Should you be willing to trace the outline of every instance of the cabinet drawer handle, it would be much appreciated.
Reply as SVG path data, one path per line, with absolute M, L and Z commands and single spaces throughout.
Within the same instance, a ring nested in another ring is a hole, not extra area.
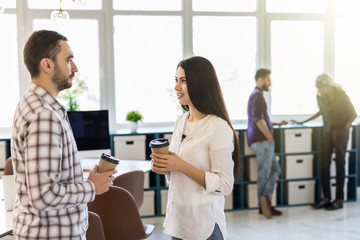
M 296 132 L 295 137 L 301 137 L 303 135 L 301 133 L 297 133 Z
M 296 162 L 299 163 L 303 163 L 303 159 L 297 159 Z
M 126 145 L 133 145 L 134 143 L 134 141 L 126 141 Z
M 305 189 L 305 185 L 301 185 L 297 187 L 300 189 Z

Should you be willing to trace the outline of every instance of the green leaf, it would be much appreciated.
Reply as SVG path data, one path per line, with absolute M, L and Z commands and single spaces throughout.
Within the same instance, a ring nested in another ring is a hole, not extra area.
M 127 121 L 137 122 L 142 120 L 143 118 L 143 117 L 140 112 L 136 110 L 131 110 L 133 111 L 128 112 L 126 118 Z

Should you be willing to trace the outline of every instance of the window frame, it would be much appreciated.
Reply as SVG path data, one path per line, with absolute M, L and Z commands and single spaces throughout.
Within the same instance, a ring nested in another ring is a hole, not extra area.
M 186 58 L 193 55 L 192 33 L 192 20 L 194 16 L 253 16 L 257 19 L 256 64 L 257 68 L 265 67 L 271 69 L 271 41 L 271 22 L 277 20 L 318 20 L 324 22 L 324 42 L 323 71 L 334 76 L 335 74 L 335 20 L 337 16 L 350 16 L 355 14 L 335 13 L 335 0 L 327 0 L 327 10 L 322 13 L 288 13 L 266 12 L 266 0 L 258 0 L 257 4 L 257 8 L 255 12 L 226 12 L 192 11 L 192 0 L 182 0 L 182 9 L 179 11 L 152 11 L 114 10 L 112 1 L 103 0 L 101 10 L 67 10 L 72 19 L 80 18 L 95 19 L 99 22 L 99 54 L 100 74 L 99 78 L 100 84 L 100 108 L 109 110 L 109 117 L 110 129 L 114 130 L 129 127 L 123 123 L 116 123 L 115 104 L 114 98 L 115 92 L 115 83 L 113 31 L 113 16 L 118 15 L 147 15 L 166 16 L 173 15 L 180 16 L 183 21 L 183 57 Z M 19 82 L 19 93 L 21 97 L 28 88 L 31 79 L 24 64 L 22 55 L 24 46 L 27 38 L 32 32 L 32 20 L 35 18 L 49 18 L 52 10 L 44 9 L 28 9 L 26 1 L 16 0 L 16 8 L 5 9 L 5 14 L 15 14 L 17 18 Z M 175 122 L 167 122 L 147 123 L 145 122 L 140 126 L 144 128 L 161 127 L 172 127 Z M 296 118 L 303 119 L 310 115 L 270 115 L 273 121 Z M 270 94 L 265 94 L 265 98 L 268 104 L 270 114 L 271 112 L 271 91 Z M 247 119 L 232 119 L 234 124 L 242 124 L 247 122 Z

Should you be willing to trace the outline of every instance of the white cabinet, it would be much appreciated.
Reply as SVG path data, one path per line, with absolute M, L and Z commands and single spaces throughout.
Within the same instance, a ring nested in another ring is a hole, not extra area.
M 313 177 L 313 160 L 314 156 L 309 154 L 310 155 L 298 155 L 286 156 L 285 167 L 285 176 L 287 179 L 298 178 L 309 178 Z
M 134 160 L 146 160 L 146 136 L 144 135 L 131 135 L 127 136 L 114 136 L 113 140 L 114 142 L 114 153 L 115 157 L 120 158 L 118 159 Z
M 287 204 L 303 204 L 314 203 L 315 199 L 315 180 L 310 180 L 308 181 L 297 181 L 287 182 L 285 185 L 285 191 L 286 199 Z
M 312 129 L 304 128 L 298 128 L 294 129 L 285 129 L 284 131 L 284 135 L 285 153 L 292 153 L 311 152 L 312 148 Z

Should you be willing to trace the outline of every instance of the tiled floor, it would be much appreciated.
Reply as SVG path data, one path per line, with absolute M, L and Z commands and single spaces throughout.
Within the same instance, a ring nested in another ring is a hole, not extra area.
M 256 210 L 247 210 L 226 212 L 227 226 L 228 235 L 227 240 L 238 240 L 236 239 L 257 240 L 263 239 L 270 240 L 310 240 L 315 239 L 338 240 L 360 240 L 360 201 L 344 203 L 344 208 L 336 211 L 314 210 L 309 206 L 293 207 L 280 208 L 283 212 L 283 216 L 278 217 L 274 217 L 270 220 L 265 219 L 263 216 L 258 214 Z M 149 240 L 170 240 L 170 237 L 162 233 L 163 229 L 162 224 L 165 217 L 155 217 L 151 218 L 143 218 L 143 223 L 155 224 L 155 230 Z M 12 240 L 13 236 L 9 236 L 0 240 Z
M 360 239 L 360 202 L 352 202 L 344 204 L 344 208 L 336 211 L 314 210 L 309 206 L 293 207 L 280 208 L 283 212 L 283 216 L 278 217 L 274 217 L 270 220 L 265 219 L 263 216 L 258 214 L 256 210 L 247 210 L 226 212 L 228 240 L 235 240 L 239 239 L 256 240 L 262 239 L 271 240 L 300 240 L 322 239 L 331 240 Z M 164 217 L 157 217 L 155 218 L 144 218 L 142 222 L 156 225 L 155 231 L 148 240 L 170 240 L 170 237 L 162 233 L 163 228 L 162 225 Z

